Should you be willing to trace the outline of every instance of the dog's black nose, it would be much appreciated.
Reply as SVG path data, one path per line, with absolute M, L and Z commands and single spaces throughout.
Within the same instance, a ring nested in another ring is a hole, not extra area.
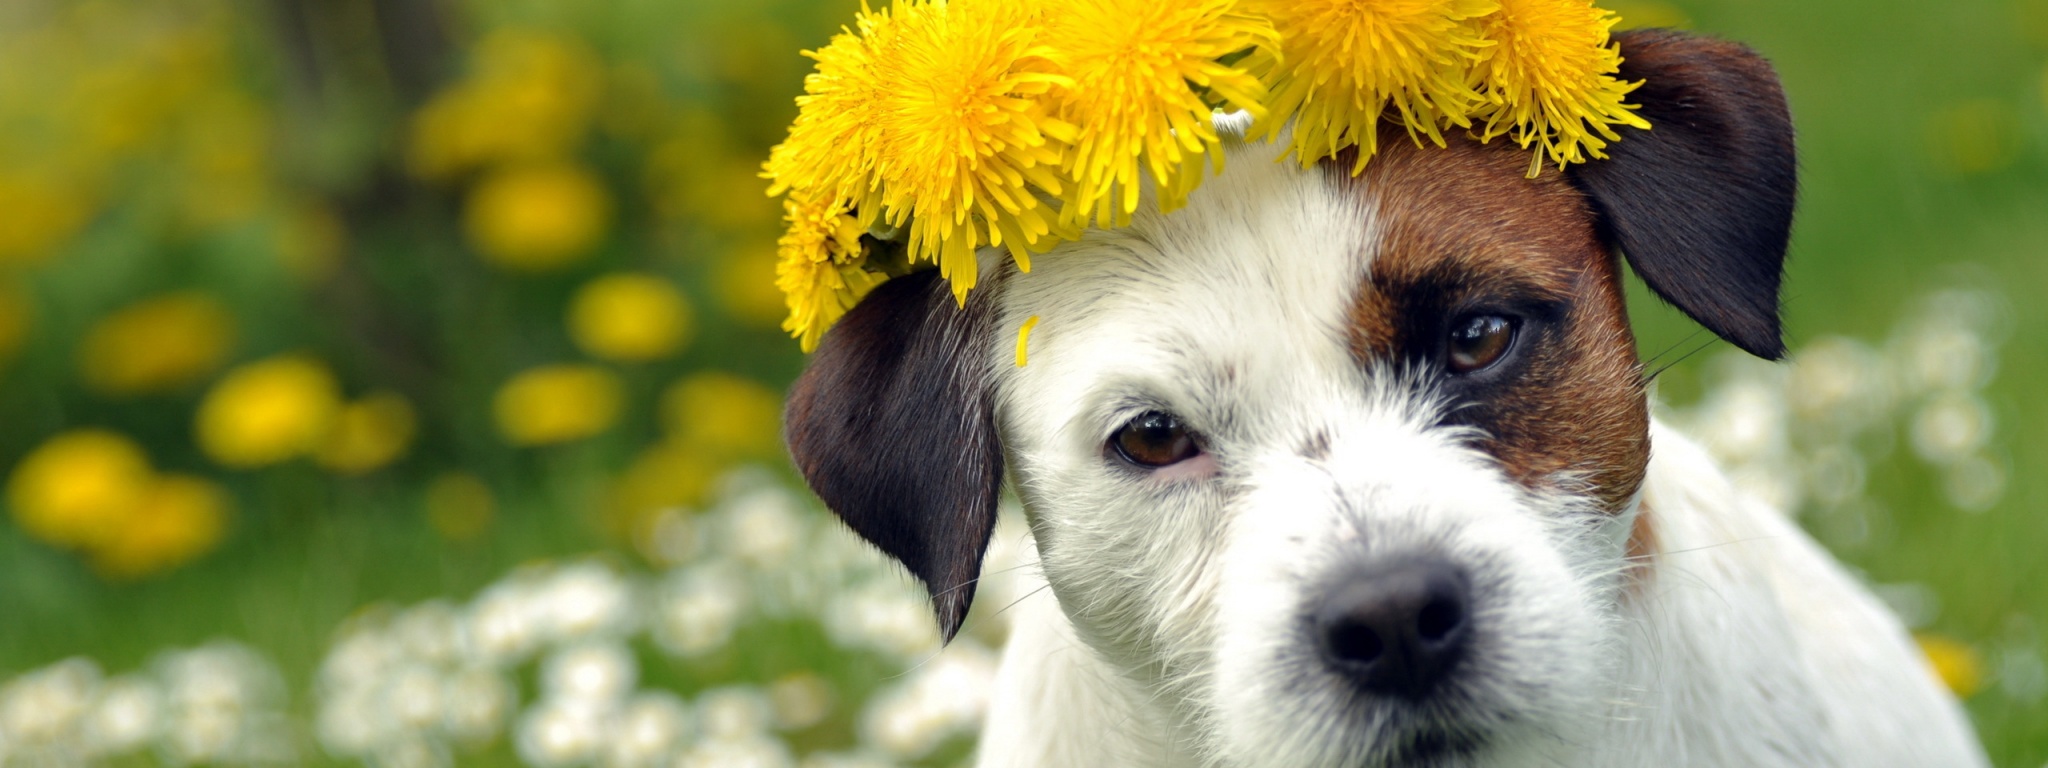
M 1447 676 L 1462 658 L 1470 632 L 1469 595 L 1466 579 L 1458 569 L 1439 559 L 1408 559 L 1363 571 L 1331 590 L 1315 620 L 1328 663 L 1372 693 L 1409 699 L 1420 698 Z

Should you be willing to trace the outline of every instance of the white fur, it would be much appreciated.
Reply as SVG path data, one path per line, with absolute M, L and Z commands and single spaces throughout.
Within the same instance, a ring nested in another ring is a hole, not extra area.
M 1036 272 L 1012 276 L 999 287 L 999 335 L 1038 315 L 1027 367 L 1015 368 L 1007 343 L 990 362 L 1004 446 L 1052 589 L 1020 604 L 979 753 L 981 766 L 1381 766 L 1410 721 L 1449 722 L 1485 735 L 1481 749 L 1432 766 L 1967 766 L 1985 763 L 1957 707 L 1928 672 L 1898 623 L 1790 522 L 1733 489 L 1699 449 L 1659 427 L 1641 500 L 1662 550 L 1633 585 L 1621 576 L 1631 513 L 1614 518 L 1572 492 L 1530 493 L 1469 447 L 1468 435 L 1433 426 L 1437 407 L 1424 384 L 1392 368 L 1360 369 L 1346 343 L 1347 302 L 1376 250 L 1372 205 L 1291 162 L 1274 162 L 1274 145 L 1233 146 L 1230 172 L 1209 180 L 1182 211 L 1163 216 L 1147 204 L 1129 228 L 1095 232 L 1038 259 Z M 1356 707 L 1303 640 L 1298 616 L 1348 562 L 1423 552 L 1444 556 L 1469 571 L 1474 589 L 1474 652 L 1454 680 L 1463 703 L 1417 712 L 1396 706 Z M 1152 477 L 1113 465 L 1101 448 L 1119 424 L 1152 408 L 1179 413 L 1210 441 L 1210 456 Z

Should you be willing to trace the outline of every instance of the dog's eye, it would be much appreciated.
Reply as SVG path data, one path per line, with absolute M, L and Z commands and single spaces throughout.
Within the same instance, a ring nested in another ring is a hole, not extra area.
M 1111 442 L 1118 454 L 1125 460 L 1140 466 L 1155 468 L 1175 464 L 1193 457 L 1201 452 L 1192 435 L 1175 415 L 1157 411 L 1150 411 L 1140 415 L 1124 425 L 1112 438 Z
M 1501 315 L 1489 314 L 1476 314 L 1462 317 L 1452 322 L 1447 345 L 1446 365 L 1452 374 L 1470 374 L 1484 369 L 1498 362 L 1512 346 L 1516 333 L 1517 324 L 1515 320 Z

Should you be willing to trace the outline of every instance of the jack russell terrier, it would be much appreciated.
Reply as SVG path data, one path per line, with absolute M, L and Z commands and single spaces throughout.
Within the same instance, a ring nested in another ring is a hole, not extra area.
M 875 289 L 833 328 L 789 398 L 786 435 L 797 466 L 827 506 L 929 587 L 942 634 L 952 637 L 971 604 L 1005 476 L 1021 498 L 1051 593 L 1019 605 L 978 754 L 981 766 L 1449 767 L 1454 766 L 1979 766 L 1987 761 L 1956 701 L 1939 684 L 1899 621 L 1784 515 L 1734 488 L 1700 448 L 1650 419 L 1643 372 L 1623 305 L 1623 259 L 1657 294 L 1730 343 L 1767 359 L 1781 356 L 1779 289 L 1797 185 L 1792 125 L 1774 72 L 1762 58 L 1735 44 L 1661 30 L 1616 35 L 1649 131 L 1633 130 L 1601 160 L 1529 178 L 1527 154 L 1506 141 L 1421 148 L 1390 127 L 1361 176 L 1344 155 L 1307 169 L 1279 159 L 1281 144 L 1228 140 L 1229 166 L 1169 215 L 1146 202 L 1128 227 L 1087 232 L 1019 274 L 992 248 L 982 258 L 990 282 L 959 307 L 934 271 L 895 278 Z M 1021 367 L 1009 342 L 1031 316 L 1044 317 Z M 1241 137 L 1245 120 L 1224 115 L 1218 132 Z

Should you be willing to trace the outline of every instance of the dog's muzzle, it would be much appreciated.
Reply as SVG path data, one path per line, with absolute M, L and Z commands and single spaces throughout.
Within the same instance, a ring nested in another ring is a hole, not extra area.
M 1438 556 L 1415 556 L 1379 563 L 1353 571 L 1331 586 L 1313 618 L 1313 631 L 1320 643 L 1323 659 L 1333 670 L 1368 694 L 1410 701 L 1425 699 L 1455 672 L 1466 653 L 1470 631 L 1471 597 L 1468 579 L 1460 569 Z

